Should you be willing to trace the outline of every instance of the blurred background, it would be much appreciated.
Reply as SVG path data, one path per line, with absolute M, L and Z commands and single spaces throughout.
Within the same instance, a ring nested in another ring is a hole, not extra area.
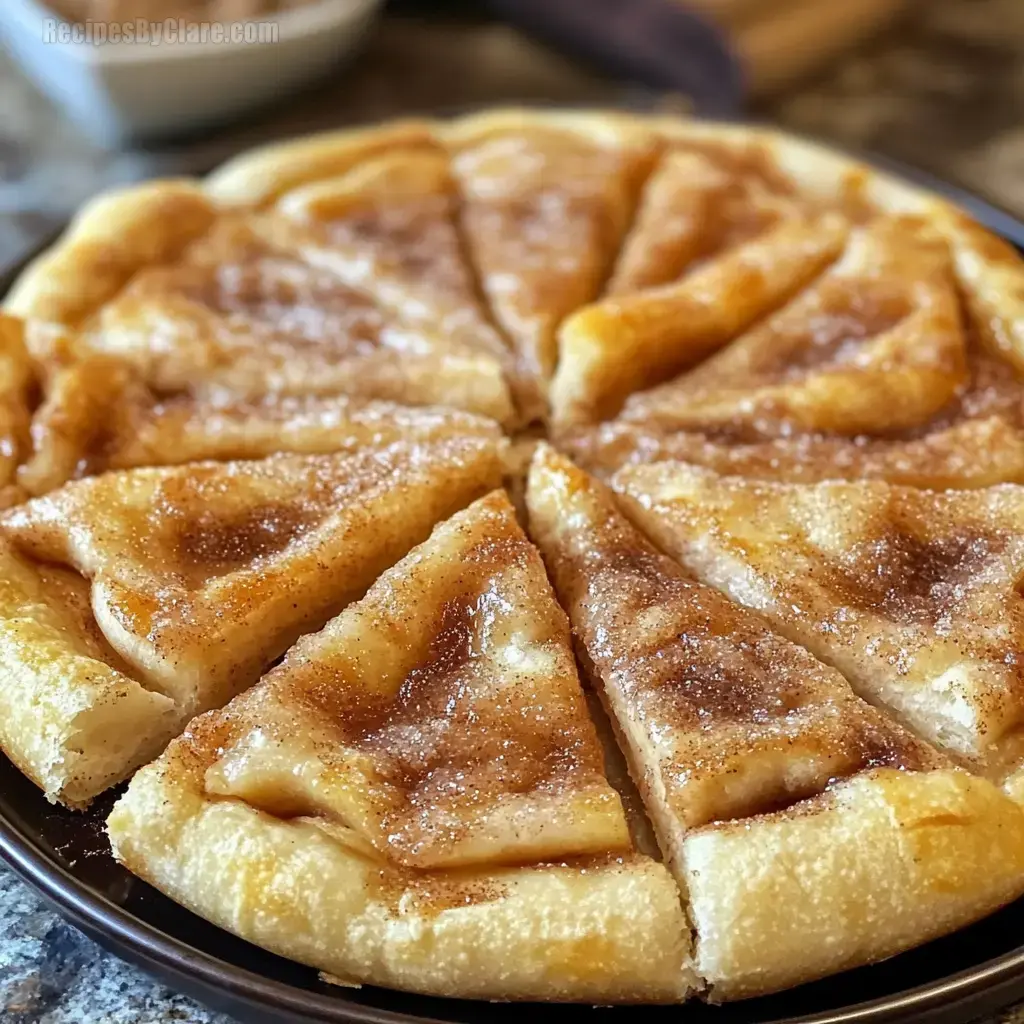
M 104 188 L 151 176 L 203 173 L 234 152 L 273 138 L 412 112 L 452 112 L 499 102 L 620 105 L 643 109 L 689 110 L 701 115 L 769 121 L 867 155 L 895 160 L 961 186 L 1024 217 L 1024 0 L 611 0 L 503 0 L 494 3 L 355 0 L 48 0 L 1 0 L 0 16 L 0 266 L 8 265 L 50 235 L 85 198 Z M 213 39 L 210 25 L 249 25 Z M 116 41 L 109 25 L 129 27 Z

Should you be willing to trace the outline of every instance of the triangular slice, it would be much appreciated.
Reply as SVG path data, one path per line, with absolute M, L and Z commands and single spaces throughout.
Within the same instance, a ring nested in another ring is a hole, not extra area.
M 621 802 L 603 776 L 601 749 L 578 682 L 565 616 L 552 595 L 540 558 L 521 532 L 508 498 L 498 491 L 437 528 L 429 540 L 378 579 L 368 593 L 314 636 L 304 637 L 261 685 L 258 698 L 260 731 L 222 742 L 222 756 L 205 777 L 208 791 L 238 798 L 282 816 L 320 813 L 355 831 L 383 857 L 410 868 L 435 869 L 487 863 L 520 864 L 629 849 L 629 838 Z
M 174 264 L 142 269 L 119 295 L 100 310 L 84 338 L 91 348 L 134 362 L 149 383 L 164 392 L 219 388 L 248 396 L 268 393 L 319 394 L 343 393 L 415 404 L 451 404 L 506 420 L 512 416 L 509 394 L 496 356 L 446 337 L 440 327 L 406 322 L 365 291 L 349 286 L 328 270 L 308 264 L 292 251 L 292 226 L 271 215 L 224 215 L 205 236 L 195 241 Z
M 682 998 L 688 987 L 685 919 L 666 868 L 633 852 L 620 799 L 605 779 L 600 745 L 576 674 L 566 617 L 555 601 L 539 555 L 523 535 L 507 497 L 497 491 L 446 522 L 318 634 L 303 638 L 258 685 L 223 709 L 197 720 L 155 765 L 140 772 L 108 820 L 114 852 L 127 866 L 202 914 L 253 941 L 346 979 L 464 997 L 666 1001 Z
M 346 175 L 310 184 L 286 194 L 276 205 L 276 211 L 295 226 L 295 243 L 309 263 L 328 269 L 351 286 L 365 289 L 409 322 L 423 321 L 498 355 L 505 354 L 505 345 L 487 320 L 477 296 L 471 268 L 465 263 L 456 222 L 457 196 L 447 156 L 442 150 L 399 150 L 360 165 Z
M 20 278 L 7 304 L 13 313 L 83 331 L 77 347 L 114 355 L 136 365 L 147 383 L 165 393 L 222 389 L 249 396 L 278 392 L 297 394 L 345 394 L 417 404 L 448 404 L 506 420 L 515 417 L 509 392 L 490 338 L 484 347 L 448 337 L 441 326 L 408 321 L 368 292 L 345 284 L 337 275 L 308 263 L 296 252 L 296 224 L 275 210 L 218 209 L 198 185 L 164 180 L 115 193 L 91 202 L 76 218 L 68 232 Z
M 824 270 L 841 253 L 848 229 L 845 220 L 837 215 L 793 219 L 706 264 L 678 282 L 629 294 L 614 295 L 579 310 L 566 320 L 559 331 L 559 367 L 551 388 L 552 417 L 560 425 L 594 421 L 616 414 L 631 392 L 656 384 L 696 364 L 738 336 L 752 324 L 777 309 Z
M 491 439 L 472 437 L 366 447 L 354 454 L 322 456 L 281 455 L 260 462 L 194 463 L 182 467 L 125 471 L 79 481 L 3 514 L 0 531 L 23 556 L 36 562 L 71 567 L 90 581 L 91 610 L 106 641 L 136 681 L 174 701 L 178 725 L 202 709 L 220 706 L 252 683 L 301 633 L 316 628 L 366 589 L 375 577 L 429 533 L 433 524 L 501 482 L 500 446 Z M 18 659 L 0 670 L 13 675 L 37 673 L 41 653 L 27 646 Z M 43 702 L 49 685 L 44 675 L 37 683 Z
M 23 497 L 15 481 L 15 474 L 20 460 L 27 451 L 29 437 L 29 396 L 34 383 L 34 373 L 24 341 L 21 322 L 14 318 L 0 314 L 0 509 L 15 503 Z
M 757 436 L 786 436 L 796 431 L 825 431 L 847 435 L 900 430 L 924 425 L 955 397 L 958 388 L 967 382 L 966 343 L 951 255 L 945 240 L 911 218 L 882 217 L 854 233 L 842 259 L 812 287 L 762 324 L 686 376 L 626 402 L 625 419 L 680 429 L 725 430 Z
M 609 491 L 549 449 L 540 449 L 531 469 L 528 490 L 530 524 L 571 620 L 591 677 L 615 723 L 668 861 L 687 898 L 696 937 L 695 967 L 717 1000 L 757 995 L 881 958 L 962 926 L 1024 892 L 1024 812 L 987 781 L 973 778 L 854 694 L 841 675 L 771 630 L 763 618 L 697 582 L 642 537 L 616 508 Z
M 497 319 L 516 346 L 526 367 L 543 382 L 554 372 L 556 357 L 555 331 L 562 319 L 580 306 L 595 299 L 603 288 L 631 219 L 641 183 L 649 168 L 655 152 L 655 135 L 630 119 L 602 115 L 505 111 L 462 119 L 446 130 L 445 138 L 453 153 L 453 171 L 459 183 L 463 199 L 462 222 L 469 250 Z
M 105 356 L 94 356 L 55 369 L 48 384 L 46 398 L 32 419 L 32 456 L 18 469 L 18 484 L 31 495 L 41 495 L 70 480 L 113 470 L 211 460 L 257 459 L 279 452 L 316 453 L 356 451 L 363 445 L 379 445 L 399 440 L 427 441 L 474 436 L 499 441 L 502 432 L 494 421 L 452 409 L 404 406 L 337 395 L 269 395 L 247 399 L 182 395 L 161 398 L 146 387 L 130 366 Z
M 983 487 L 1005 482 L 1024 483 L 1024 389 L 1015 366 L 996 354 L 977 320 L 967 324 L 968 379 L 953 399 L 924 425 L 895 433 L 883 428 L 850 437 L 818 432 L 775 438 L 730 437 L 730 429 L 702 431 L 622 419 L 594 426 L 580 425 L 559 435 L 560 446 L 587 468 L 605 477 L 627 463 L 679 460 L 697 464 L 725 474 L 798 483 L 837 479 L 883 479 L 892 483 L 936 489 Z
M 668 462 L 624 468 L 612 479 L 633 517 L 659 544 L 705 581 L 768 616 L 777 629 L 841 670 L 863 697 L 888 707 L 923 736 L 995 779 L 1009 776 L 1008 789 L 1024 791 L 1014 774 L 1024 759 L 1024 603 L 1017 586 L 1024 570 L 1024 487 L 1010 484 L 970 491 L 925 491 L 874 481 L 801 484 L 761 483 L 720 475 L 681 463 Z
M 845 480 L 880 479 L 896 484 L 933 489 L 970 489 L 1011 482 L 1024 484 L 1024 431 L 1018 417 L 997 415 L 962 420 L 896 438 L 861 435 L 851 438 L 815 434 L 735 443 L 698 432 L 665 430 L 636 423 L 617 421 L 567 432 L 560 437 L 560 446 L 591 471 L 606 477 L 627 464 L 680 460 L 705 467 L 722 474 L 797 483 L 811 483 L 833 479 Z

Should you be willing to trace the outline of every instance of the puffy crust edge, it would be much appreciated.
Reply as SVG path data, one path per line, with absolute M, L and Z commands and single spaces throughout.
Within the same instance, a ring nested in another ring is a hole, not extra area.
M 79 809 L 158 753 L 183 724 L 171 699 L 143 688 L 139 683 L 89 654 L 83 645 L 78 644 L 59 614 L 50 608 L 32 569 L 0 542 L 0 747 L 20 769 L 42 789 L 48 800 Z
M 212 224 L 218 212 L 197 183 L 187 180 L 165 179 L 102 195 L 84 206 L 58 241 L 33 261 L 19 277 L 4 301 L 4 309 L 15 316 L 76 327 L 120 290 L 142 266 L 171 260 Z
M 634 146 L 643 147 L 658 142 L 660 120 L 620 111 L 589 109 L 542 109 L 509 107 L 486 110 L 468 115 L 440 124 L 437 137 L 450 148 L 457 150 L 478 143 L 495 134 L 526 129 L 552 129 L 571 133 L 603 146 Z
M 765 994 L 887 957 L 967 925 L 1024 893 L 1024 812 L 992 784 L 955 768 L 915 774 L 880 768 L 842 783 L 817 800 L 758 818 L 711 826 L 692 832 L 682 843 L 681 882 L 688 892 L 697 941 L 694 967 L 709 985 L 709 999 L 719 1001 Z M 786 907 L 785 919 L 779 918 L 778 907 Z
M 307 184 L 341 175 L 360 162 L 392 149 L 437 145 L 432 122 L 425 120 L 401 120 L 370 127 L 315 134 L 282 143 L 275 143 L 255 148 L 233 158 L 209 175 L 205 182 L 206 191 L 216 201 L 228 205 L 266 206 L 288 191 Z
M 161 759 L 138 772 L 109 817 L 108 830 L 115 856 L 132 871 L 201 916 L 258 945 L 342 979 L 429 994 L 467 998 L 671 1003 L 684 1000 L 696 985 L 688 965 L 689 935 L 675 884 L 665 866 L 638 856 L 582 868 L 571 864 L 500 870 L 461 877 L 467 893 L 483 894 L 457 904 L 431 905 L 429 877 L 397 876 L 336 829 L 306 819 L 280 820 L 234 799 L 209 798 L 203 791 L 203 771 L 211 755 L 197 753 L 187 736 L 172 743 Z
M 85 205 L 59 240 L 19 276 L 2 307 L 14 315 L 77 327 L 145 265 L 172 260 L 192 239 L 205 232 L 221 210 L 236 205 L 265 206 L 293 188 L 341 174 L 365 159 L 396 148 L 443 145 L 456 150 L 501 131 L 544 126 L 583 135 L 600 144 L 644 147 L 673 142 L 719 142 L 743 148 L 761 144 L 797 186 L 824 199 L 873 204 L 886 211 L 916 214 L 931 220 L 953 246 L 962 286 L 981 295 L 979 313 L 998 316 L 995 344 L 1024 369 L 1024 266 L 1015 253 L 953 205 L 925 190 L 838 152 L 796 136 L 774 130 L 615 111 L 499 108 L 444 122 L 409 120 L 316 135 L 254 149 L 229 161 L 202 182 L 185 179 L 160 180 L 103 195 Z

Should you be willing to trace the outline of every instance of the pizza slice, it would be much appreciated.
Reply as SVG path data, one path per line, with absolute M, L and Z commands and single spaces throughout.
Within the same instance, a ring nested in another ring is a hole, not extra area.
M 226 391 L 245 398 L 267 394 L 342 394 L 414 404 L 447 404 L 508 421 L 515 415 L 500 360 L 491 349 L 449 337 L 441 327 L 406 319 L 364 289 L 352 287 L 330 271 L 306 261 L 296 249 L 296 224 L 274 210 L 220 209 L 200 188 L 183 183 L 157 182 L 107 196 L 85 208 L 62 239 L 21 277 L 6 305 L 14 313 L 79 331 L 78 352 L 102 352 L 134 365 L 147 384 L 164 394 Z
M 362 164 L 340 177 L 318 181 L 285 194 L 275 206 L 275 212 L 288 223 L 294 236 L 289 241 L 310 265 L 328 270 L 349 286 L 363 290 L 407 325 L 417 325 L 510 364 L 511 352 L 488 318 L 466 259 L 457 223 L 458 198 L 447 155 L 440 149 L 395 150 Z
M 317 634 L 304 637 L 259 684 L 223 709 L 202 716 L 152 765 L 139 772 L 109 818 L 108 829 L 115 854 L 127 867 L 199 914 L 251 941 L 345 980 L 466 998 L 665 1002 L 683 999 L 693 983 L 686 962 L 689 934 L 673 881 L 664 866 L 633 851 L 620 798 L 604 777 L 601 748 L 579 685 L 565 615 L 555 601 L 538 554 L 525 537 L 505 496 L 497 491 L 454 516 Z
M 945 240 L 911 218 L 882 217 L 853 232 L 844 257 L 812 286 L 770 318 L 689 373 L 653 391 L 631 397 L 626 404 L 624 419 L 679 429 L 723 431 L 756 437 L 818 431 L 844 435 L 901 430 L 923 425 L 950 403 L 967 380 L 967 346 L 950 250 Z
M 656 136 L 637 122 L 611 115 L 504 111 L 456 120 L 445 131 L 444 138 L 452 154 L 452 169 L 460 187 L 462 228 L 483 289 L 499 323 L 514 344 L 522 362 L 541 383 L 549 379 L 556 365 L 556 329 L 565 316 L 600 295 L 630 223 L 643 177 L 648 173 L 656 150 Z
M 624 468 L 612 479 L 632 516 L 660 546 L 706 582 L 766 615 L 777 629 L 841 671 L 862 696 L 889 709 L 918 733 L 975 770 L 1002 782 L 1014 795 L 1024 795 L 1024 677 L 1024 605 L 1018 587 L 1024 567 L 1024 544 L 1019 527 L 1024 510 L 1024 488 L 1010 484 L 976 490 L 936 492 L 872 481 L 801 484 L 768 483 L 723 476 L 682 463 L 666 462 Z
M 560 432 L 559 445 L 586 467 L 604 476 L 629 463 L 681 460 L 703 466 L 720 473 L 805 484 L 830 479 L 883 479 L 892 483 L 935 489 L 983 487 L 1005 482 L 1024 483 L 1024 391 L 1017 367 L 998 340 L 1009 336 L 1004 319 L 967 306 L 964 332 L 968 375 L 950 400 L 924 424 L 897 431 L 888 429 L 884 414 L 876 427 L 851 436 L 815 430 L 781 437 L 755 437 L 727 426 L 704 429 L 626 417 L 596 425 L 580 424 Z
M 145 385 L 131 366 L 106 356 L 93 356 L 52 368 L 45 399 L 32 417 L 30 455 L 18 469 L 17 484 L 31 495 L 41 495 L 71 480 L 112 470 L 173 465 L 206 460 L 224 461 L 261 458 L 280 452 L 310 453 L 354 452 L 364 445 L 376 446 L 400 440 L 426 441 L 473 436 L 499 441 L 502 432 L 496 422 L 454 409 L 404 406 L 342 395 L 265 395 L 242 400 L 229 395 L 197 396 L 182 394 L 161 398 Z
M 106 645 L 91 654 L 173 706 L 172 732 L 198 712 L 221 705 L 249 686 L 300 634 L 316 628 L 363 592 L 373 579 L 428 534 L 433 524 L 502 482 L 501 446 L 492 438 L 470 436 L 363 447 L 358 453 L 314 456 L 281 455 L 257 462 L 193 463 L 178 467 L 115 472 L 76 482 L 6 512 L 0 519 L 0 535 L 24 564 L 25 582 L 4 608 L 4 627 L 14 631 L 0 675 L 2 698 L 16 721 L 31 723 L 4 736 L 4 747 L 54 799 L 66 797 L 58 777 L 41 761 L 38 735 L 54 702 L 52 673 L 28 626 L 41 621 L 62 651 L 80 649 L 82 628 L 66 618 L 54 626 L 45 582 L 30 582 L 53 565 L 88 581 L 86 607 Z M 77 742 L 71 720 L 108 702 L 84 666 L 85 677 L 67 679 L 62 741 Z M 68 747 L 83 774 L 107 756 L 117 715 L 85 743 Z M 96 789 L 77 788 L 72 800 L 80 803 L 135 767 L 124 760 L 95 773 Z
M 87 806 L 95 796 L 156 756 L 183 724 L 172 698 L 144 686 L 102 635 L 91 613 L 89 582 L 65 568 L 37 563 L 18 554 L 8 540 L 0 538 L 0 747 L 15 765 L 39 786 L 49 799 L 77 809 Z
M 133 362 L 151 385 L 164 392 L 222 389 L 245 397 L 268 393 L 319 394 L 342 393 L 414 404 L 449 404 L 507 420 L 513 412 L 499 361 L 493 356 L 444 337 L 442 329 L 406 322 L 365 291 L 345 284 L 334 273 L 306 262 L 292 250 L 291 226 L 270 215 L 223 215 L 208 233 L 195 241 L 175 264 L 147 268 L 139 272 L 119 295 L 99 310 L 95 324 L 84 335 L 90 349 Z
M 585 467 L 604 477 L 629 464 L 679 460 L 708 468 L 722 474 L 796 483 L 812 483 L 832 479 L 877 479 L 908 486 L 935 489 L 970 489 L 1004 483 L 1024 483 L 1024 390 L 1004 363 L 990 386 L 971 387 L 924 427 L 890 434 L 865 433 L 850 437 L 815 432 L 791 437 L 737 440 L 714 432 L 681 430 L 623 420 L 571 429 L 560 434 L 560 446 Z
M 559 427 L 607 418 L 617 413 L 628 396 L 636 390 L 652 386 L 696 365 L 779 307 L 820 274 L 842 251 L 849 226 L 841 216 L 829 214 L 818 217 L 793 218 L 697 269 L 677 282 L 628 294 L 614 295 L 578 310 L 563 323 L 558 335 L 559 367 L 551 388 L 552 418 Z
M 888 956 L 976 920 L 1024 891 L 1024 812 L 989 782 L 975 778 L 852 692 L 844 677 L 772 630 L 765 619 L 687 576 L 678 564 L 651 545 L 618 510 L 610 492 L 549 448 L 541 448 L 531 468 L 528 490 L 530 525 L 573 626 L 591 681 L 609 710 L 668 862 L 685 896 L 695 934 L 694 966 L 714 1001 L 758 995 Z

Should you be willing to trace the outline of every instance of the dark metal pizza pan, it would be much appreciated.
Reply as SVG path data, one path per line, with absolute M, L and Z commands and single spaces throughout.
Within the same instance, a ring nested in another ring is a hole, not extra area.
M 1024 997 L 1024 898 L 967 929 L 885 961 L 771 997 L 718 1007 L 572 1008 L 541 1004 L 499 1004 L 420 997 L 368 986 L 361 989 L 336 988 L 322 982 L 315 971 L 266 952 L 219 929 L 187 911 L 117 865 L 109 854 L 102 824 L 114 796 L 107 796 L 85 815 L 49 805 L 35 787 L 0 754 L 0 857 L 72 922 L 106 948 L 208 1006 L 231 1014 L 247 1024 L 413 1024 L 517 1024 L 528 1017 L 533 1024 L 563 1024 L 567 1012 L 589 1024 L 626 1024 L 641 1016 L 646 1024 L 685 1020 L 690 1024 L 885 1024 L 915 1021 L 960 1024 Z M 1024 246 L 1024 225 L 999 209 L 933 180 L 909 172 L 910 177 L 962 203 L 985 225 L 1020 246 Z M 6 291 L 21 266 L 0 273 L 0 295 Z

